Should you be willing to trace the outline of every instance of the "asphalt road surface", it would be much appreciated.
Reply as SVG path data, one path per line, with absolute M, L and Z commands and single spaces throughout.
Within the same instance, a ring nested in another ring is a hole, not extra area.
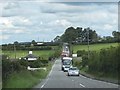
M 56 60 L 49 74 L 46 79 L 41 82 L 41 83 L 34 87 L 35 88 L 118 88 L 118 85 L 117 84 L 107 83 L 109 82 L 100 81 L 92 79 L 86 77 L 81 75 L 79 76 L 67 76 L 67 72 L 63 72 L 61 69 L 61 60 L 59 59 L 57 60 Z

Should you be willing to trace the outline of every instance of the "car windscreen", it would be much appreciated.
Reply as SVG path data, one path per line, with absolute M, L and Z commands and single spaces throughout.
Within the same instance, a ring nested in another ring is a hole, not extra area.
M 79 70 L 76 68 L 71 68 L 68 70 Z

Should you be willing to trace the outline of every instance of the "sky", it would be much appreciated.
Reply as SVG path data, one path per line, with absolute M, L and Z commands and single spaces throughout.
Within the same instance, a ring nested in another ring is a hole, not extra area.
M 118 31 L 118 3 L 116 2 L 112 3 L 108 2 L 64 2 L 58 2 L 54 0 L 53 2 L 27 1 L 6 1 L 0 2 L 0 34 L 1 32 L 0 39 L 0 44 L 12 43 L 16 41 L 21 42 L 29 42 L 33 40 L 38 41 L 50 41 L 54 39 L 57 35 L 61 35 L 64 33 L 65 29 L 72 26 L 76 28 L 76 27 L 80 27 L 85 28 L 89 27 L 94 30 L 101 36 L 112 36 L 112 31 Z

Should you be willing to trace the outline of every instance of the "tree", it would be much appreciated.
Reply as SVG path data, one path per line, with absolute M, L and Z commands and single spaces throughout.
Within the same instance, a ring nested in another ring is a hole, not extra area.
M 113 30 L 112 34 L 114 38 L 115 43 L 116 42 L 120 42 L 120 32 L 114 31 Z
M 61 40 L 60 41 L 60 36 L 56 36 L 54 39 L 54 42 L 60 42 Z
M 78 27 L 75 29 L 74 27 L 70 27 L 68 28 L 67 28 L 62 36 L 56 36 L 56 39 L 55 37 L 54 41 L 58 41 L 59 43 L 59 41 L 71 43 L 85 42 L 89 41 L 88 40 L 88 34 L 89 36 L 89 40 L 90 42 L 94 42 L 98 41 L 98 36 L 95 30 L 93 30 L 88 27 L 89 28 L 84 28 L 84 29 L 80 27 Z
M 31 44 L 35 45 L 36 43 L 36 41 L 34 40 L 32 40 Z
M 73 40 L 74 42 L 76 38 L 76 34 L 77 34 L 74 28 L 72 27 L 68 27 L 70 28 L 67 28 L 65 32 L 62 36 L 62 41 L 65 42 L 70 42 L 70 44 Z
M 79 41 L 79 39 L 83 38 L 81 37 L 82 35 L 82 28 L 78 27 L 75 29 L 74 27 L 70 27 L 66 29 L 65 32 L 61 37 L 62 41 L 65 42 L 69 42 L 70 43 Z
M 17 45 L 20 43 L 17 41 L 15 41 L 14 44 Z

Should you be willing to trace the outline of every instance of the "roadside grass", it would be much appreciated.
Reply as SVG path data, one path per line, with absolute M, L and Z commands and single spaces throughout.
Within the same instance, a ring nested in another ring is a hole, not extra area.
M 81 69 L 80 70 L 80 74 L 81 74 L 87 77 L 99 80 L 113 83 L 118 84 L 118 80 L 119 80 L 118 74 L 108 73 L 99 72 L 95 71 L 97 72 L 92 72 L 88 71 L 88 69 L 89 68 L 85 67 Z
M 50 62 L 48 66 L 45 68 L 47 68 L 46 72 L 45 70 L 29 71 L 25 70 L 20 72 L 15 72 L 11 74 L 9 79 L 4 83 L 3 88 L 30 88 L 34 87 L 34 86 L 42 81 L 42 79 L 45 79 L 51 69 L 51 68 L 53 64 L 53 62 Z
M 116 73 L 117 74 L 112 73 L 108 73 L 98 72 L 89 72 L 88 70 L 88 73 L 94 76 L 101 78 L 102 77 L 103 78 L 107 78 L 111 79 L 118 80 L 118 74 Z
M 109 48 L 111 46 L 115 47 L 118 46 L 118 43 L 107 43 L 103 44 L 93 44 L 89 45 L 89 50 L 92 51 L 98 51 L 103 48 Z M 88 49 L 88 45 L 73 45 L 73 53 L 77 53 L 78 50 L 83 50 L 87 51 Z
M 52 54 L 56 51 L 52 50 L 40 50 L 42 51 L 38 50 L 40 51 L 33 51 L 33 54 L 37 56 L 42 57 L 45 59 L 48 59 L 49 56 L 54 55 Z M 28 55 L 28 51 L 20 50 L 18 51 L 16 51 L 16 58 L 26 57 L 24 56 Z M 9 58 L 15 58 L 15 52 L 13 51 L 2 51 L 2 53 L 9 56 Z

